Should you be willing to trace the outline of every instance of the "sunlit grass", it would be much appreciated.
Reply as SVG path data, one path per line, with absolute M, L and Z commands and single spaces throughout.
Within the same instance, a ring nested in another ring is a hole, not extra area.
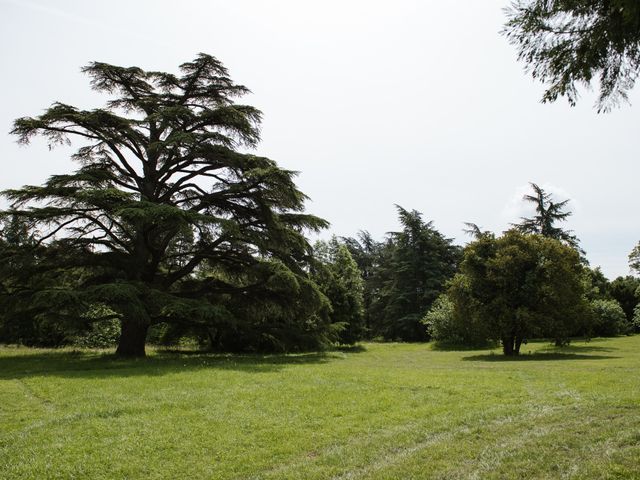
M 523 346 L 524 356 L 507 360 L 496 351 L 437 351 L 427 344 L 364 344 L 364 348 L 315 354 L 268 356 L 244 356 L 154 352 L 145 360 L 117 360 L 105 352 L 82 352 L 0 348 L 0 479 L 83 478 L 254 478 L 258 479 L 405 478 L 640 478 L 640 336 L 577 343 L 560 350 L 541 342 Z

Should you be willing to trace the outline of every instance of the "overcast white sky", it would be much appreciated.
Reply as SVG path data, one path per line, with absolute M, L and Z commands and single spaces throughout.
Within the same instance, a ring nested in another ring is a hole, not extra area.
M 464 244 L 463 221 L 474 222 L 489 230 L 500 231 L 528 212 L 520 199 L 532 180 L 563 199 L 568 198 L 574 215 L 567 224 L 581 240 L 589 260 L 611 278 L 628 273 L 627 255 L 640 238 L 638 210 L 640 87 L 630 96 L 633 104 L 604 115 L 595 114 L 593 93 L 585 92 L 579 105 L 572 109 L 563 101 L 548 106 L 538 103 L 544 88 L 525 74 L 512 46 L 498 34 L 504 19 L 502 9 L 510 0 L 470 0 L 450 2 L 420 0 L 372 1 L 218 0 L 181 2 L 156 0 L 93 2 L 69 0 L 0 0 L 0 62 L 1 66 L 0 157 L 4 163 L 0 189 L 40 183 L 50 175 L 71 170 L 70 149 L 48 150 L 43 141 L 21 148 L 8 133 L 14 118 L 38 114 L 55 100 L 86 108 L 102 106 L 104 99 L 90 89 L 79 68 L 93 60 L 171 72 L 201 51 L 214 55 L 229 68 L 233 79 L 254 91 L 243 101 L 264 111 L 263 140 L 257 152 L 276 160 L 281 166 L 301 172 L 297 184 L 312 199 L 307 210 L 332 222 L 331 233 L 350 236 L 365 228 L 380 240 L 386 231 L 398 229 L 394 204 L 421 211 L 444 234 Z

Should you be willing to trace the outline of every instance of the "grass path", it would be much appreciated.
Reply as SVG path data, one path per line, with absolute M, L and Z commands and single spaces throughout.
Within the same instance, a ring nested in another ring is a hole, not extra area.
M 560 350 L 541 343 L 526 345 L 523 358 L 511 360 L 487 351 L 436 351 L 424 344 L 365 344 L 364 348 L 318 354 L 255 356 L 153 353 L 148 359 L 124 361 L 103 353 L 0 348 L 0 479 L 82 478 L 323 479 L 409 479 L 640 478 L 640 336 L 582 342 Z

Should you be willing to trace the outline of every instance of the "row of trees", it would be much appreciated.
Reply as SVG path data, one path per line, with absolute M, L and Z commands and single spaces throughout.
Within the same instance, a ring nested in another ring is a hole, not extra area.
M 145 340 L 169 345 L 187 337 L 216 350 L 286 350 L 322 348 L 333 343 L 352 344 L 363 339 L 422 341 L 431 339 L 450 344 L 477 346 L 499 340 L 506 355 L 518 354 L 524 340 L 536 337 L 550 338 L 562 346 L 574 336 L 613 335 L 640 330 L 640 279 L 628 275 L 609 282 L 599 270 L 587 267 L 576 237 L 556 224 L 569 216 L 565 201 L 556 203 L 545 190 L 532 183 L 533 193 L 523 198 L 536 206 L 536 212 L 499 237 L 472 224 L 467 224 L 474 239 L 464 248 L 454 245 L 418 213 L 397 206 L 401 231 L 389 233 L 383 241 L 376 241 L 365 231 L 356 238 L 333 238 L 310 247 L 307 267 L 296 276 L 282 264 L 272 262 L 265 284 L 236 296 L 231 293 L 218 299 L 219 316 L 207 323 L 190 311 L 151 324 Z M 126 334 L 119 306 L 131 300 L 128 296 L 118 302 L 103 293 L 98 300 L 87 300 L 78 282 L 91 277 L 92 270 L 77 264 L 66 265 L 69 270 L 51 268 L 50 257 L 62 260 L 56 243 L 44 245 L 30 231 L 30 226 L 15 213 L 6 220 L 0 242 L 3 315 L 0 319 L 0 341 L 19 342 L 35 345 L 58 345 L 70 342 L 86 346 L 109 346 Z M 212 264 L 204 264 L 192 277 L 195 282 L 213 278 L 231 280 Z M 629 259 L 635 268 L 636 248 Z M 179 308 L 189 308 L 187 301 Z
M 4 191 L 12 206 L 1 214 L 4 227 L 0 244 L 0 341 L 53 345 L 96 338 L 106 341 L 118 334 L 118 355 L 143 356 L 147 340 L 169 343 L 188 336 L 219 350 L 277 350 L 318 349 L 336 342 L 351 343 L 363 338 L 415 341 L 427 340 L 436 331 L 423 325 L 423 316 L 435 305 L 441 312 L 452 306 L 464 330 L 477 323 L 487 330 L 473 338 L 503 340 L 506 353 L 516 352 L 522 339 L 544 333 L 561 343 L 579 330 L 577 317 L 586 318 L 579 278 L 584 269 L 576 237 L 556 225 L 567 217 L 566 201 L 557 203 L 536 184 L 527 199 L 536 205 L 536 213 L 499 238 L 469 223 L 476 240 L 462 250 L 423 219 L 420 213 L 397 207 L 401 229 L 376 242 L 368 233 L 310 246 L 305 234 L 327 227 L 326 221 L 304 212 L 305 195 L 294 186 L 295 173 L 279 168 L 273 160 L 239 151 L 258 144 L 261 113 L 253 107 L 233 102 L 249 90 L 233 83 L 224 67 L 213 57 L 204 54 L 180 66 L 180 75 L 94 63 L 85 68 L 94 88 L 112 96 L 105 107 L 86 111 L 57 102 L 40 116 L 16 119 L 13 132 L 24 145 L 35 136 L 44 136 L 52 146 L 75 139 L 81 143 L 73 158 L 80 166 L 75 172 L 52 176 L 45 184 Z M 632 266 L 638 267 L 640 246 L 632 253 Z M 628 299 L 624 303 L 627 316 L 636 304 Z M 519 318 L 517 327 L 507 327 L 507 318 Z M 445 291 L 448 299 L 436 301 Z
M 423 223 L 419 213 L 398 208 L 403 231 L 389 234 L 384 242 L 376 242 L 364 231 L 358 239 L 348 238 L 342 240 L 361 267 L 365 284 L 366 325 L 370 336 L 392 340 L 420 341 L 429 338 L 448 343 L 475 346 L 500 340 L 506 354 L 518 354 L 522 343 L 526 339 L 543 337 L 552 339 L 558 345 L 564 345 L 576 336 L 614 335 L 640 331 L 640 280 L 632 276 L 620 277 L 610 283 L 599 270 L 589 268 L 576 235 L 558 225 L 571 215 L 566 209 L 568 200 L 557 202 L 537 184 L 531 184 L 534 193 L 525 195 L 524 200 L 535 205 L 535 214 L 530 218 L 523 218 L 500 237 L 469 222 L 467 230 L 475 239 L 463 249 L 455 246 L 433 229 L 432 223 Z
M 195 300 L 212 302 L 215 298 L 219 316 L 204 321 L 190 310 L 187 301 L 175 308 L 187 309 L 155 322 L 150 322 L 147 338 L 160 343 L 171 343 L 187 336 L 216 349 L 227 350 L 286 350 L 322 348 L 335 342 L 346 344 L 373 337 L 409 341 L 427 341 L 428 335 L 420 320 L 456 270 L 461 250 L 422 219 L 420 213 L 398 208 L 403 230 L 391 233 L 383 242 L 374 242 L 369 234 L 362 234 L 361 239 L 334 239 L 310 246 L 306 265 L 296 277 L 283 264 L 271 262 L 263 284 L 236 294 L 231 291 L 225 296 L 207 296 Z M 113 335 L 113 320 L 121 323 L 120 336 L 125 335 L 121 309 L 133 301 L 126 282 L 118 282 L 119 297 L 112 293 L 111 285 L 91 298 L 84 295 L 84 282 L 92 278 L 92 269 L 63 257 L 56 243 L 39 244 L 26 223 L 15 213 L 7 220 L 0 241 L 2 292 L 0 296 L 4 313 L 0 319 L 0 341 L 52 346 L 70 342 L 91 343 L 86 336 L 90 334 L 99 339 L 95 346 L 103 346 L 104 324 Z M 191 277 L 194 283 L 213 278 L 231 280 L 212 264 L 204 264 Z M 52 268 L 52 258 L 66 268 Z

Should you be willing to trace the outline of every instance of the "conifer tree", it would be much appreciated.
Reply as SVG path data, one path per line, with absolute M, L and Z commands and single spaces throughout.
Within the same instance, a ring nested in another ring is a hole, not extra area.
M 384 255 L 384 243 L 376 241 L 368 231 L 360 231 L 356 238 L 350 237 L 343 237 L 342 240 L 356 263 L 361 273 L 363 284 L 364 329 L 369 335 L 373 330 L 372 311 L 371 307 L 374 300 L 378 295 L 381 283 L 381 279 L 378 273 L 381 267 L 381 262 Z
M 373 321 L 375 333 L 389 339 L 408 341 L 421 341 L 427 339 L 427 332 L 421 320 L 444 288 L 446 282 L 454 275 L 460 256 L 460 248 L 451 244 L 452 240 L 445 237 L 433 227 L 432 222 L 425 222 L 418 211 L 408 211 L 397 205 L 400 223 L 403 227 L 401 231 L 390 233 L 385 249 L 386 255 L 376 273 L 380 287 L 372 306 Z
M 3 192 L 14 204 L 4 215 L 20 215 L 37 227 L 36 246 L 48 246 L 32 275 L 53 274 L 65 277 L 65 283 L 37 292 L 38 303 L 79 319 L 87 310 L 103 304 L 121 321 L 122 331 L 117 353 L 128 356 L 143 356 L 148 327 L 159 322 L 208 327 L 218 331 L 249 331 L 253 313 L 271 311 L 301 335 L 289 338 L 326 335 L 326 316 L 316 315 L 326 302 L 306 273 L 311 250 L 303 231 L 324 228 L 327 222 L 303 212 L 305 197 L 294 185 L 294 172 L 279 168 L 273 160 L 243 152 L 258 145 L 261 111 L 233 101 L 250 90 L 233 82 L 222 64 L 211 55 L 199 54 L 193 61 L 182 64 L 178 75 L 93 62 L 82 70 L 91 77 L 92 88 L 111 96 L 105 107 L 87 110 L 56 102 L 40 116 L 16 119 L 12 133 L 25 145 L 35 136 L 44 136 L 52 145 L 82 141 L 73 158 L 80 166 L 74 173 L 51 176 L 42 186 L 28 186 Z M 268 330 L 256 330 L 259 338 L 272 338 L 278 334 Z M 261 326 L 271 319 L 260 317 Z
M 521 218 L 521 223 L 513 224 L 516 229 L 523 233 L 539 234 L 546 237 L 556 239 L 574 248 L 584 255 L 584 253 L 579 246 L 579 239 L 569 230 L 565 230 L 555 224 L 564 221 L 573 213 L 564 209 L 569 201 L 568 199 L 559 202 L 555 202 L 550 194 L 533 182 L 530 184 L 534 191 L 534 195 L 528 194 L 522 198 L 526 201 L 534 204 L 536 215 L 531 218 Z
M 364 313 L 363 296 L 364 286 L 361 272 L 347 247 L 334 237 L 328 242 L 317 242 L 315 248 L 317 258 L 319 262 L 315 269 L 314 279 L 331 303 L 332 309 L 330 316 L 332 324 L 339 328 L 338 341 L 343 344 L 353 344 L 364 338 L 366 330 L 364 320 Z

